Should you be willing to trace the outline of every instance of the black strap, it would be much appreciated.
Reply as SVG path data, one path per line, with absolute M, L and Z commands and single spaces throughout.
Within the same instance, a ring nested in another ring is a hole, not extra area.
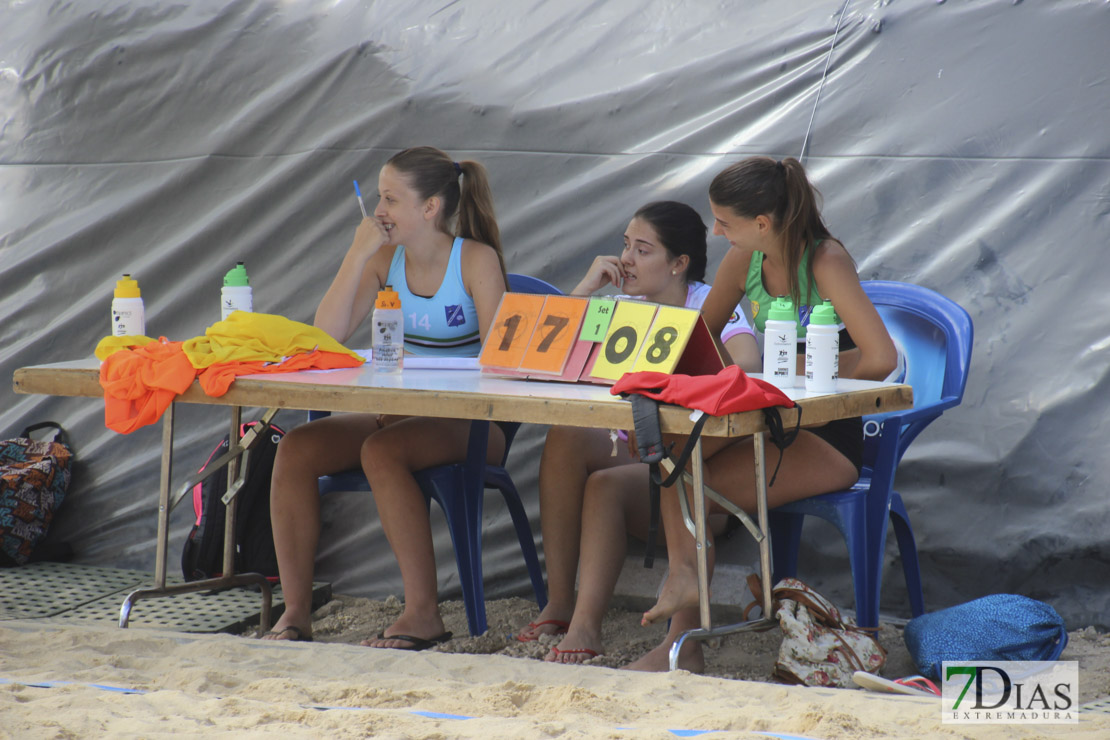
M 52 438 L 46 441 L 56 442 L 69 447 L 67 434 L 62 426 L 56 422 L 52 421 L 44 421 L 30 425 L 24 429 L 20 436 L 23 438 L 31 439 L 31 433 L 37 431 L 44 429 L 55 429 L 56 431 Z
M 784 431 L 780 413 L 778 407 L 772 406 L 763 409 L 766 424 L 773 444 L 779 449 L 780 453 L 773 475 L 768 483 L 768 487 L 773 486 L 781 465 L 785 448 L 792 444 L 799 434 L 802 411 L 801 406 L 796 406 L 798 413 L 796 427 L 789 433 Z

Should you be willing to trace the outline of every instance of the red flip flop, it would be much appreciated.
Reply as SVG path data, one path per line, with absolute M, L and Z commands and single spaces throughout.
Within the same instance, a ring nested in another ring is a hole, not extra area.
M 586 648 L 576 649 L 560 649 L 554 646 L 551 650 L 556 656 L 569 655 L 581 655 L 585 656 L 585 659 L 572 664 L 579 664 L 585 660 L 594 658 L 599 656 L 601 654 L 594 650 Z M 557 663 L 562 661 L 553 661 Z
M 569 623 L 565 620 L 549 619 L 536 622 L 530 622 L 527 626 L 527 630 L 533 631 L 542 626 L 548 625 L 552 625 L 557 628 L 554 632 L 545 634 L 558 635 L 565 634 L 569 628 Z M 523 637 L 521 633 L 518 633 L 515 639 L 521 642 L 532 642 L 538 640 L 538 635 L 530 637 Z

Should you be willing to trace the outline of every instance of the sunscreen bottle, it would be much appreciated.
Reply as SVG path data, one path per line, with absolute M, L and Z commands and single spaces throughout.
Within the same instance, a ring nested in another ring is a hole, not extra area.
M 252 312 L 252 291 L 243 261 L 239 261 L 236 266 L 227 272 L 224 278 L 221 293 L 221 320 L 226 320 L 232 312 L 239 310 Z
M 839 352 L 839 319 L 831 302 L 827 300 L 813 308 L 806 334 L 805 387 L 807 392 L 831 393 L 837 391 Z
M 786 296 L 780 296 L 771 303 L 765 325 L 763 363 L 763 379 L 781 389 L 789 389 L 795 386 L 797 371 L 797 319 L 792 301 Z
M 123 274 L 122 278 L 117 282 L 111 307 L 111 335 L 116 336 L 145 336 L 145 317 L 144 306 L 138 284 L 129 274 Z
M 404 342 L 404 332 L 403 315 L 399 295 L 389 284 L 377 293 L 372 322 L 372 367 L 375 372 L 392 373 L 401 371 L 403 364 Z

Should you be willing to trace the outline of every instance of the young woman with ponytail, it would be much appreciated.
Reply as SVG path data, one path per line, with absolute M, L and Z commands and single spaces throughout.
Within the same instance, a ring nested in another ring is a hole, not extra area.
M 373 213 L 359 224 L 338 272 L 317 309 L 314 324 L 344 342 L 370 313 L 378 290 L 388 284 L 399 292 L 405 320 L 405 350 L 416 355 L 476 356 L 508 283 L 486 170 L 478 161 L 458 162 L 433 147 L 415 147 L 396 154 L 382 168 L 378 178 L 379 202 Z M 415 650 L 449 639 L 438 608 L 436 572 L 427 504 L 413 476 L 414 471 L 465 459 L 470 421 L 355 413 L 333 415 L 293 428 L 279 446 L 271 484 L 271 518 L 286 609 L 267 639 L 311 640 L 311 585 L 321 525 L 317 477 L 362 466 L 371 486 L 384 531 L 398 560 L 404 585 L 404 611 L 398 620 L 364 645 Z M 502 459 L 505 439 L 495 423 L 490 428 L 488 460 L 495 463 Z
M 897 352 L 879 314 L 862 289 L 852 257 L 824 224 L 818 205 L 818 195 L 798 160 L 752 157 L 729 167 L 714 177 L 709 192 L 715 234 L 727 238 L 730 248 L 723 258 L 702 311 L 710 332 L 719 332 L 742 297 L 749 297 L 755 330 L 763 332 L 772 297 L 789 294 L 798 308 L 799 335 L 803 337 L 811 306 L 830 299 L 842 322 L 839 368 L 840 377 L 879 380 L 887 378 L 897 365 Z M 786 448 L 774 485 L 767 488 L 770 507 L 851 486 L 861 473 L 863 440 L 861 419 L 855 418 L 802 429 L 794 442 Z M 667 670 L 669 649 L 679 633 L 699 626 L 695 544 L 685 529 L 676 491 L 664 491 L 662 500 L 669 573 L 656 604 L 642 617 L 645 625 L 672 620 L 662 643 L 630 667 L 645 670 Z M 752 515 L 756 511 L 753 442 L 749 437 L 736 440 L 702 438 L 706 483 Z M 679 656 L 679 666 L 696 671 L 705 665 L 699 641 L 687 640 Z M 708 549 L 710 569 L 716 548 Z

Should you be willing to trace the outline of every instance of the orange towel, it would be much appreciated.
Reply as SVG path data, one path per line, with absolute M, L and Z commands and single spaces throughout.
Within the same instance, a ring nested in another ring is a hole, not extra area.
M 105 423 L 108 428 L 124 434 L 157 421 L 168 406 L 198 378 L 203 391 L 212 398 L 224 395 L 236 377 L 248 374 L 292 372 L 303 370 L 353 367 L 363 364 L 364 360 L 319 329 L 275 315 L 235 312 L 226 320 L 210 326 L 205 335 L 182 342 L 169 342 L 163 337 L 157 342 L 145 337 L 104 338 L 97 347 L 97 357 L 102 359 L 100 382 L 105 392 Z
M 108 428 L 120 433 L 126 434 L 157 421 L 172 402 L 192 384 L 197 372 L 181 349 L 181 342 L 169 342 L 163 337 L 158 340 L 133 349 L 112 352 L 102 363 L 100 369 L 100 383 L 105 393 L 105 423 Z
M 312 369 L 328 369 L 354 367 L 363 364 L 363 360 L 344 353 L 317 350 L 291 356 L 278 363 L 254 362 L 225 362 L 212 365 L 200 372 L 199 381 L 206 395 L 216 397 L 224 395 L 236 377 L 249 374 L 291 372 Z

